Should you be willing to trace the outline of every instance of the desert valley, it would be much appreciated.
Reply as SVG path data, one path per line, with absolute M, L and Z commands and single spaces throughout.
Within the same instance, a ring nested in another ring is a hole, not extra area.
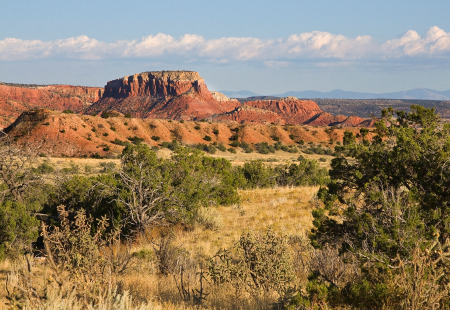
M 0 301 L 11 308 L 32 309 L 339 309 L 408 309 L 414 302 L 444 309 L 448 303 L 449 234 L 448 191 L 449 126 L 445 119 L 450 116 L 449 102 L 432 100 L 356 99 L 300 99 L 293 97 L 269 97 L 229 98 L 221 93 L 209 90 L 204 80 L 195 71 L 151 71 L 108 81 L 104 88 L 66 85 L 37 85 L 0 83 L 0 242 L 0 280 L 6 284 L 0 290 Z M 412 288 L 420 281 L 421 289 Z

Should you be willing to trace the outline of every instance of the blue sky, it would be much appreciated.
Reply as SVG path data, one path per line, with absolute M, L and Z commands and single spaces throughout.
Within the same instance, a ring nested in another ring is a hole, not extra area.
M 154 70 L 196 70 L 204 78 L 210 89 L 238 91 L 244 89 L 263 94 L 281 93 L 287 91 L 315 90 L 326 91 L 339 88 L 344 90 L 380 93 L 422 87 L 444 90 L 450 89 L 450 1 L 413 1 L 318 0 L 314 1 L 124 1 L 52 1 L 2 1 L 0 15 L 0 81 L 39 84 L 60 83 L 95 86 L 102 86 L 109 80 L 138 72 Z

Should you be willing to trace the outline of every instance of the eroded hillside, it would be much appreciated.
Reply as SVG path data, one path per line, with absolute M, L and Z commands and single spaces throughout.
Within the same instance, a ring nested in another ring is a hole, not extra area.
M 180 121 L 149 119 L 128 118 L 120 116 L 105 118 L 94 116 L 75 114 L 66 114 L 61 112 L 44 109 L 38 109 L 23 113 L 14 123 L 4 130 L 19 143 L 28 142 L 42 143 L 42 152 L 51 156 L 90 157 L 96 154 L 100 156 L 115 157 L 121 152 L 125 144 L 131 141 L 141 140 L 151 146 L 157 146 L 164 142 L 170 142 L 174 140 L 187 145 L 202 143 L 207 145 L 212 144 L 222 144 L 229 149 L 233 140 L 248 143 L 253 147 L 257 143 L 266 142 L 270 144 L 279 141 L 288 146 L 303 142 L 325 143 L 342 141 L 345 129 L 341 128 L 319 127 L 303 125 L 280 125 L 246 124 L 215 122 Z M 359 128 L 345 128 L 356 133 L 359 132 Z

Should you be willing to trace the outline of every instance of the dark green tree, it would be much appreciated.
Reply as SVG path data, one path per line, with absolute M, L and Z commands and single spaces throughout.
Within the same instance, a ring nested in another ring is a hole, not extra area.
M 371 141 L 367 139 L 367 130 L 361 129 L 362 140 L 358 143 L 351 131 L 345 132 L 343 146 L 336 146 L 336 158 L 332 160 L 330 173 L 331 181 L 327 188 L 322 188 L 318 194 L 325 204 L 313 210 L 314 224 L 311 239 L 314 247 L 337 246 L 342 253 L 350 253 L 361 269 L 361 277 L 359 281 L 351 283 L 334 295 L 334 302 L 350 304 L 354 307 L 379 309 L 386 307 L 403 309 L 401 305 L 413 297 L 422 301 L 422 309 L 434 294 L 444 292 L 449 282 L 449 274 L 450 200 L 450 171 L 447 166 L 450 161 L 450 124 L 441 122 L 435 110 L 413 105 L 410 113 L 388 109 L 382 111 L 382 120 L 376 124 L 376 134 Z M 408 293 L 404 286 L 399 285 L 401 277 L 411 279 L 417 284 L 435 279 L 429 285 L 433 290 L 426 296 L 416 290 Z M 417 263 L 417 257 L 427 257 L 436 263 L 429 265 L 423 275 L 419 276 L 416 270 L 424 264 Z M 448 294 L 443 294 L 437 303 L 442 308 L 448 301 Z M 431 274 L 442 274 L 434 279 Z M 420 255 L 413 257 L 417 250 Z

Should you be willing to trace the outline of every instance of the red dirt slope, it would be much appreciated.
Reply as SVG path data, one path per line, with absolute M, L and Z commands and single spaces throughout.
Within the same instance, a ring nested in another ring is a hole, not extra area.
M 114 143 L 115 139 L 127 142 L 129 137 L 140 137 L 149 145 L 154 146 L 166 141 L 176 140 L 184 144 L 190 144 L 201 143 L 210 144 L 215 142 L 224 144 L 228 149 L 231 137 L 237 133 L 231 130 L 239 127 L 238 135 L 239 140 L 250 144 L 262 142 L 274 143 L 274 137 L 278 138 L 283 144 L 288 145 L 294 144 L 299 141 L 319 143 L 328 143 L 331 139 L 336 142 L 341 141 L 345 130 L 352 130 L 355 134 L 359 132 L 359 128 L 344 128 L 315 127 L 300 125 L 275 125 L 226 123 L 222 122 L 214 123 L 186 121 L 182 122 L 168 120 L 146 119 L 131 119 L 119 116 L 106 119 L 96 116 L 69 114 L 43 109 L 38 109 L 25 112 L 9 127 L 4 130 L 19 143 L 27 141 L 43 143 L 42 152 L 52 156 L 60 156 L 64 155 L 72 157 L 91 156 L 96 153 L 102 156 L 111 156 L 115 157 L 122 151 L 123 147 Z M 208 142 L 203 139 L 206 135 L 210 136 L 212 141 Z M 152 137 L 159 137 L 159 141 L 154 141 Z
M 31 86 L 19 84 L 8 84 L 0 83 L 0 127 L 5 127 L 13 122 L 22 112 L 38 107 L 60 110 L 70 109 L 76 112 L 82 112 L 86 107 L 99 100 L 103 92 L 103 88 L 91 87 L 87 87 L 64 85 L 36 86 Z

